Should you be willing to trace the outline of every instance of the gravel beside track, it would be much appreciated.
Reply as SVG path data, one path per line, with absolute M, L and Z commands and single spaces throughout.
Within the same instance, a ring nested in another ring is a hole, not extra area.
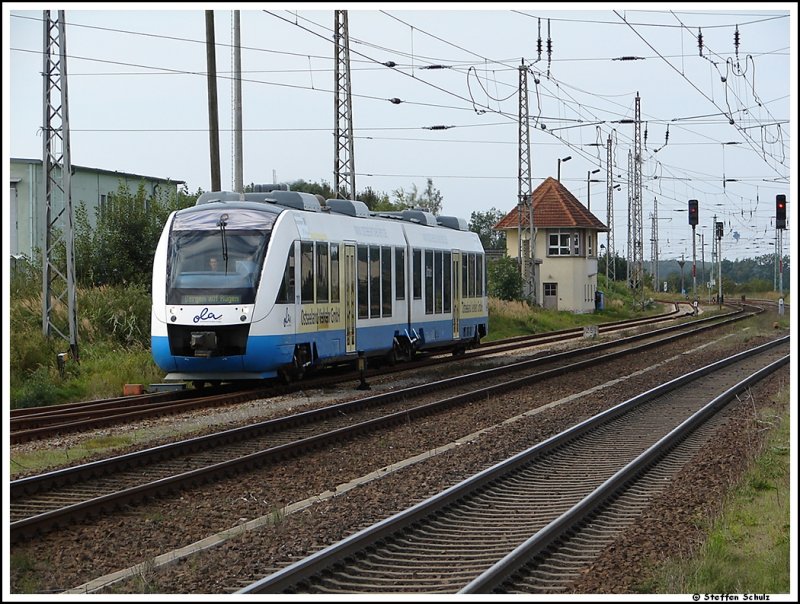
M 698 367 L 745 348 L 738 337 L 726 338 L 685 358 L 533 416 L 500 426 L 475 440 L 293 514 L 283 514 L 284 507 L 395 462 L 445 444 L 527 410 L 616 377 L 604 369 L 587 370 L 564 379 L 547 381 L 528 391 L 473 405 L 462 411 L 430 417 L 295 460 L 148 503 L 110 517 L 64 528 L 11 549 L 19 563 L 12 565 L 11 593 L 31 592 L 50 593 L 70 589 L 103 574 L 140 564 L 136 578 L 109 586 L 104 593 L 228 593 L 429 496 L 659 382 L 684 374 L 688 366 Z M 723 431 L 691 466 L 616 543 L 609 547 L 574 590 L 587 593 L 628 593 L 650 565 L 673 550 L 686 554 L 703 541 L 697 519 L 714 516 L 727 488 L 736 481 L 760 446 L 761 430 L 754 429 L 758 409 L 770 405 L 774 394 L 789 383 L 789 366 L 752 388 L 752 399 L 743 399 Z M 272 516 L 272 524 L 160 569 L 152 568 L 154 557 L 260 516 Z M 165 422 L 186 422 L 197 426 L 239 422 L 232 415 L 267 417 L 286 413 L 286 408 L 303 406 L 296 396 L 290 401 L 271 401 L 260 406 L 251 402 L 221 413 L 204 412 Z M 638 355 L 627 363 L 629 371 L 645 369 L 666 358 L 676 356 L 706 340 L 697 338 L 648 354 Z M 333 393 L 309 394 L 306 404 L 318 406 Z

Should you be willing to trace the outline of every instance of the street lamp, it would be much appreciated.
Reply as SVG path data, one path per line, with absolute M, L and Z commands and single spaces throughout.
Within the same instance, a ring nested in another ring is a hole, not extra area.
M 604 244 L 600 244 L 600 254 L 601 256 L 605 256 L 606 280 L 606 287 L 608 287 L 608 273 L 609 275 L 608 266 L 608 256 L 606 252 L 606 247 Z
M 590 179 L 591 174 L 599 173 L 600 169 L 599 168 L 591 171 L 587 171 L 587 210 L 591 211 L 590 210 L 590 182 L 601 182 L 596 179 Z
M 572 156 L 566 156 L 568 157 L 558 159 L 557 178 L 558 182 L 560 182 L 560 168 L 562 161 L 564 162 L 568 161 L 573 158 L 570 157 Z

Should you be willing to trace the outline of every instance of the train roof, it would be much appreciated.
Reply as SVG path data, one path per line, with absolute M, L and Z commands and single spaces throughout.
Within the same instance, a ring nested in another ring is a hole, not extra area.
M 213 207 L 235 208 L 264 211 L 277 214 L 289 209 L 299 210 L 304 212 L 337 214 L 356 218 L 402 221 L 435 228 L 444 228 L 462 231 L 469 231 L 468 224 L 465 219 L 453 216 L 437 216 L 421 208 L 406 209 L 401 211 L 371 211 L 365 203 L 358 200 L 330 199 L 324 200 L 321 196 L 297 191 L 273 190 L 269 191 L 240 193 L 231 191 L 207 192 L 200 195 L 194 207 L 181 210 L 181 213 L 202 212 Z

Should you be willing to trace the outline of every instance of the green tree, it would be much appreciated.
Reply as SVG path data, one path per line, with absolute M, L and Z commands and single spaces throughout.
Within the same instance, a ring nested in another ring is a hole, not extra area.
M 505 250 L 506 246 L 506 236 L 505 232 L 499 231 L 495 231 L 493 227 L 504 217 L 504 213 L 493 207 L 485 212 L 476 211 L 472 212 L 469 223 L 469 229 L 478 234 L 484 249 L 500 249 Z
M 440 191 L 433 186 L 433 182 L 431 178 L 427 178 L 426 187 L 424 192 L 420 194 L 415 183 L 412 183 L 412 191 L 406 192 L 402 187 L 393 191 L 396 205 L 400 206 L 400 209 L 413 208 L 421 208 L 435 215 L 440 214 L 443 203 L 443 197 Z
M 166 220 L 172 211 L 193 205 L 199 192 L 195 195 L 189 195 L 184 185 L 176 194 L 161 193 L 148 195 L 142 182 L 134 193 L 130 191 L 126 183 L 120 182 L 117 191 L 109 195 L 106 204 L 95 209 L 96 227 L 91 225 L 85 204 L 80 203 L 75 212 L 75 237 L 74 241 L 76 280 L 78 284 L 85 286 L 114 285 L 140 285 L 150 290 L 153 260 L 156 247 Z
M 516 259 L 506 256 L 491 261 L 487 264 L 488 280 L 488 295 L 504 300 L 522 300 L 522 291 L 523 283 L 518 264 Z

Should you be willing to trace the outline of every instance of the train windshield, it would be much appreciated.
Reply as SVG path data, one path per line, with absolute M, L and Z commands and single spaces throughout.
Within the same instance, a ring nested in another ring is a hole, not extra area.
M 170 234 L 167 273 L 167 304 L 203 305 L 250 304 L 254 303 L 272 227 L 278 215 L 257 211 L 232 208 L 207 210 L 176 215 Z

